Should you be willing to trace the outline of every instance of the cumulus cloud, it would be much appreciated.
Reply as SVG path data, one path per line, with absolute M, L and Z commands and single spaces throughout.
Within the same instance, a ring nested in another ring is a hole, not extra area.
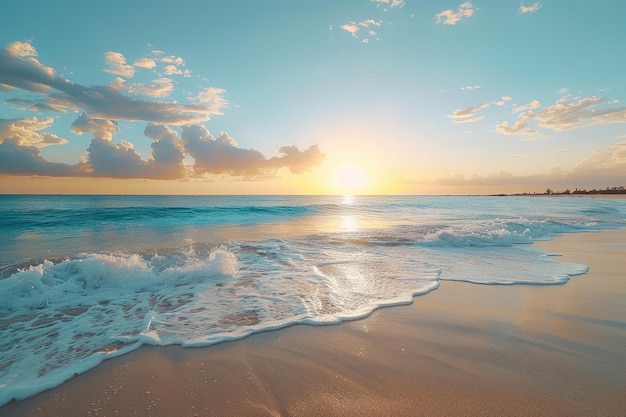
M 156 67 L 156 63 L 154 59 L 149 58 L 145 57 L 141 57 L 134 61 L 133 66 L 138 68 L 149 69 L 153 69 Z
M 40 119 L 33 117 L 31 118 L 7 119 L 0 118 L 0 143 L 7 141 L 11 141 L 17 145 L 39 148 L 51 145 L 64 144 L 68 142 L 67 140 L 50 133 L 39 133 L 40 131 L 50 127 L 55 122 L 51 117 Z
M 94 119 L 90 118 L 85 112 L 72 123 L 71 128 L 74 133 L 81 134 L 88 132 L 94 133 L 94 138 L 110 141 L 112 140 L 114 134 L 120 131 L 117 122 L 112 120 Z
M 182 137 L 186 151 L 195 159 L 194 170 L 196 174 L 216 174 L 225 173 L 233 175 L 251 175 L 264 173 L 265 157 L 257 150 L 239 148 L 233 138 L 224 131 L 217 137 L 212 136 L 206 127 L 198 125 L 183 126 Z
M 154 140 L 151 145 L 152 151 L 152 156 L 151 163 L 153 172 L 160 178 L 183 179 L 187 178 L 187 169 L 183 161 L 185 157 L 183 144 L 177 133 L 167 126 L 152 123 L 147 125 L 144 131 L 144 135 Z
M 473 16 L 474 12 L 472 4 L 469 0 L 459 5 L 457 11 L 450 9 L 445 10 L 437 14 L 436 15 L 436 23 L 439 24 L 452 25 L 456 25 L 460 21 L 467 18 Z
M 478 116 L 477 113 L 481 110 L 490 106 L 488 103 L 483 103 L 468 108 L 455 110 L 451 115 L 448 115 L 454 123 L 468 123 L 478 121 L 483 119 L 483 116 Z
M 114 143 L 108 138 L 101 135 L 94 129 L 95 134 L 87 150 L 87 160 L 83 165 L 83 175 L 95 177 L 120 178 L 171 179 L 185 179 L 187 175 L 187 169 L 183 162 L 184 156 L 181 142 L 176 133 L 170 127 L 154 124 L 148 124 L 145 129 L 144 134 L 153 140 L 151 145 L 152 151 L 151 157 L 146 160 L 142 159 L 141 155 L 135 151 L 133 144 L 125 140 Z
M 105 53 L 105 60 L 108 66 L 109 67 L 102 70 L 104 71 L 113 74 L 128 78 L 132 78 L 134 76 L 135 70 L 131 65 L 127 64 L 126 59 L 121 53 L 109 51 Z
M 174 65 L 170 65 L 172 64 L 165 66 L 164 70 L 164 74 L 167 75 L 182 75 L 183 73 L 183 71 Z
M 171 56 L 165 56 L 160 59 L 161 61 L 162 62 L 175 65 L 178 66 L 182 66 L 186 63 L 182 57 L 178 57 L 170 55 Z
M 88 157 L 88 162 L 90 166 L 90 174 L 97 177 L 118 178 L 153 178 L 149 164 L 141 159 L 141 156 L 134 150 L 134 146 L 130 143 L 124 140 L 116 144 L 111 141 L 94 137 L 87 149 Z
M 33 175 L 56 176 L 71 176 L 77 174 L 77 167 L 62 163 L 49 162 L 40 155 L 40 147 L 20 144 L 18 139 L 8 139 L 0 143 L 0 174 L 15 175 Z
M 309 171 L 323 162 L 325 155 L 320 152 L 318 145 L 312 145 L 306 150 L 300 151 L 298 147 L 294 145 L 290 146 L 281 146 L 278 151 L 279 156 L 270 158 L 268 162 L 269 165 L 276 168 L 284 167 L 288 167 L 290 171 L 295 174 L 301 174 Z
M 138 95 L 160 98 L 169 96 L 174 86 L 172 79 L 164 77 L 156 78 L 151 84 L 131 83 L 125 80 L 133 75 L 136 68 L 153 69 L 157 74 L 159 65 L 172 66 L 186 74 L 187 70 L 181 71 L 185 60 L 176 56 L 167 56 L 159 51 L 152 52 L 157 59 L 138 59 L 130 66 L 122 54 L 115 52 L 107 53 L 108 72 L 120 75 L 107 86 L 86 86 L 72 82 L 56 74 L 53 69 L 45 66 L 36 59 L 37 51 L 30 43 L 15 42 L 0 50 L 0 88 L 14 93 L 15 97 L 7 98 L 4 102 L 21 110 L 43 109 L 62 113 L 75 112 L 79 115 L 71 125 L 71 130 L 78 135 L 89 133 L 93 134 L 84 159 L 74 165 L 49 162 L 42 156 L 39 149 L 44 146 L 68 143 L 66 139 L 47 132 L 54 122 L 52 117 L 38 118 L 0 119 L 0 174 L 162 179 L 185 179 L 189 176 L 207 176 L 213 174 L 224 174 L 260 178 L 275 174 L 280 168 L 287 168 L 293 173 L 303 173 L 319 165 L 324 157 L 315 144 L 302 152 L 296 146 L 284 146 L 279 149 L 277 156 L 267 157 L 257 150 L 241 148 L 226 132 L 215 138 L 200 124 L 219 114 L 228 106 L 224 89 L 213 87 L 204 88 L 188 97 L 191 104 L 143 99 Z M 144 132 L 145 136 L 151 139 L 151 155 L 147 158 L 142 157 L 131 142 L 123 139 L 114 141 L 114 136 L 119 133 L 119 120 L 148 122 Z M 188 156 L 196 160 L 192 167 L 183 162 Z M 377 25 L 375 21 L 363 21 L 361 26 Z M 172 127 L 180 129 L 181 137 Z
M 279 155 L 268 159 L 257 150 L 239 148 L 234 139 L 227 132 L 222 132 L 219 137 L 215 137 L 202 125 L 192 125 L 184 126 L 181 135 L 185 150 L 195 159 L 194 170 L 195 175 L 208 174 L 220 174 L 225 173 L 233 175 L 267 175 L 279 168 L 286 167 L 293 173 L 299 174 L 308 171 L 323 162 L 324 156 L 315 144 L 305 151 L 301 151 L 295 146 L 284 146 L 279 149 Z
M 49 162 L 41 156 L 39 149 L 43 144 L 36 146 L 21 142 L 16 136 L 0 141 L 0 174 L 86 177 L 162 179 L 185 179 L 189 176 L 201 177 L 212 174 L 226 174 L 247 177 L 251 179 L 268 177 L 281 168 L 288 168 L 293 174 L 302 174 L 320 165 L 325 157 L 316 144 L 302 151 L 296 146 L 281 146 L 276 157 L 267 158 L 257 150 L 240 148 L 235 140 L 225 131 L 216 138 L 202 125 L 189 125 L 182 127 L 182 136 L 168 126 L 149 122 L 144 131 L 144 135 L 152 140 L 150 158 L 144 160 L 131 142 L 123 139 L 115 143 L 112 136 L 119 131 L 116 122 L 89 118 L 87 114 L 82 114 L 72 125 L 73 131 L 80 134 L 89 132 L 95 134 L 87 147 L 86 160 L 74 165 Z M 23 121 L 23 125 L 31 122 L 31 130 L 42 129 L 49 125 L 49 121 Z M 188 154 L 196 161 L 192 167 L 185 166 L 184 159 Z
M 23 57 L 33 57 L 38 55 L 36 50 L 31 43 L 17 41 L 10 44 L 6 47 L 6 51 L 10 54 L 14 56 Z
M 541 8 L 541 3 L 537 2 L 533 4 L 528 6 L 525 6 L 522 2 L 519 9 L 519 13 L 523 14 L 527 13 L 531 13 L 535 12 Z
M 182 68 L 185 66 L 185 62 L 183 58 L 171 55 L 169 56 L 161 56 L 159 60 L 162 63 L 166 64 L 162 71 L 164 75 L 182 75 L 185 77 L 191 77 L 191 71 Z M 157 55 L 162 55 L 162 51 L 153 51 Z

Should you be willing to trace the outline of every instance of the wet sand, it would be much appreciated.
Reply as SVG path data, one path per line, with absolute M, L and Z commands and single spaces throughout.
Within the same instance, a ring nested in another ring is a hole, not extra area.
M 147 346 L 125 356 L 108 360 L 97 368 L 33 398 L 0 407 L 0 416 L 290 416 L 626 416 L 626 230 L 568 235 L 535 245 L 539 248 L 564 255 L 561 260 L 589 265 L 590 273 L 573 278 L 563 286 L 492 286 L 442 281 L 439 290 L 417 298 L 412 305 L 378 310 L 366 319 L 329 326 L 295 326 L 205 348 L 153 347 Z

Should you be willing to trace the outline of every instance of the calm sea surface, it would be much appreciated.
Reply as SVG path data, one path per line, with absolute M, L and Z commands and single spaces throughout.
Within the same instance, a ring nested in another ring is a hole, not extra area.
M 366 316 L 378 307 L 412 302 L 413 297 L 437 289 L 440 280 L 466 281 L 482 284 L 563 284 L 572 276 L 588 271 L 585 265 L 560 262 L 556 256 L 534 249 L 531 243 L 567 233 L 626 227 L 626 200 L 579 198 L 501 197 L 221 197 L 137 196 L 0 196 L 0 404 L 41 392 L 93 367 L 109 356 L 124 354 L 143 344 L 197 346 L 207 345 L 297 323 L 329 324 Z

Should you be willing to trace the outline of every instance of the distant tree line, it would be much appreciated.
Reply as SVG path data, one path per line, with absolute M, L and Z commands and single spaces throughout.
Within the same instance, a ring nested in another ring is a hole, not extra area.
M 527 193 L 505 194 L 497 194 L 498 196 L 515 195 L 519 196 L 528 195 L 584 195 L 607 194 L 626 194 L 626 190 L 625 186 L 619 186 L 615 187 L 607 187 L 603 189 L 597 189 L 595 188 L 590 190 L 577 188 L 573 190 L 567 189 L 563 191 L 556 191 L 548 187 L 543 193 Z
M 545 190 L 544 195 L 551 195 L 586 194 L 626 194 L 626 190 L 624 186 L 618 186 L 616 187 L 607 187 L 604 189 L 593 189 L 589 190 L 576 188 L 576 189 L 572 191 L 569 189 L 562 191 L 555 191 L 549 188 Z

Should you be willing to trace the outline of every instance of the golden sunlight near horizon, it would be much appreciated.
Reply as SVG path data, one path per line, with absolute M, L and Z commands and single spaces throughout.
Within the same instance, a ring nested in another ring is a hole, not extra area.
M 353 163 L 345 163 L 336 170 L 333 176 L 333 186 L 335 190 L 343 194 L 357 194 L 364 191 L 368 183 L 368 176 L 360 165 Z

